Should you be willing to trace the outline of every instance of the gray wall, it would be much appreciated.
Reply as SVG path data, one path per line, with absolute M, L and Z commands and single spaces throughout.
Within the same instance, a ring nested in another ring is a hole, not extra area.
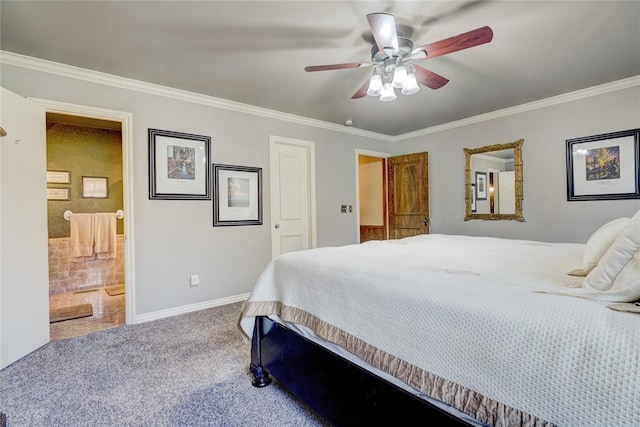
M 389 143 L 344 133 L 277 120 L 98 84 L 3 64 L 1 68 L 3 86 L 23 96 L 32 97 L 129 112 L 133 114 L 133 149 L 135 273 L 137 315 L 238 295 L 249 292 L 263 268 L 271 260 L 269 185 L 269 135 L 315 141 L 317 205 L 317 246 L 342 245 L 357 242 L 356 213 L 340 214 L 340 204 L 355 204 L 355 148 L 390 152 Z M 212 203 L 208 201 L 170 201 L 148 200 L 147 128 L 154 128 L 212 136 L 212 162 L 218 163 L 263 167 L 264 226 L 212 227 Z M 188 287 L 189 274 L 200 274 L 200 287 Z
M 430 159 L 430 201 L 432 232 L 437 233 L 493 236 L 539 240 L 553 242 L 585 242 L 593 231 L 610 219 L 632 215 L 640 209 L 640 200 L 594 201 L 567 202 L 566 177 L 566 139 L 631 129 L 640 127 L 640 87 L 634 87 L 474 124 L 394 143 L 394 155 L 428 150 Z M 526 222 L 504 221 L 464 220 L 464 149 L 514 141 L 524 138 L 523 151 L 523 169 L 524 189 L 523 212 Z

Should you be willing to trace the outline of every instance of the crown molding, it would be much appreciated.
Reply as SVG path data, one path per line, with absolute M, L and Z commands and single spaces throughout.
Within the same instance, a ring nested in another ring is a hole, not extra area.
M 459 120 L 394 136 L 354 128 L 260 107 L 150 83 L 32 57 L 0 50 L 0 63 L 23 68 L 110 86 L 218 108 L 329 130 L 393 143 L 490 120 L 591 97 L 619 90 L 640 86 L 640 75 L 564 94 Z
M 584 89 L 556 96 L 487 113 L 415 131 L 399 135 L 395 137 L 393 142 L 405 141 L 417 137 L 422 136 L 469 125 L 525 112 L 569 102 L 583 99 L 624 89 L 640 86 L 640 75 Z
M 274 110 L 187 91 L 109 74 L 19 54 L 7 51 L 0 50 L 0 63 L 22 68 L 95 83 L 187 102 L 269 118 L 358 136 L 390 142 L 394 140 L 392 136 L 345 126 Z

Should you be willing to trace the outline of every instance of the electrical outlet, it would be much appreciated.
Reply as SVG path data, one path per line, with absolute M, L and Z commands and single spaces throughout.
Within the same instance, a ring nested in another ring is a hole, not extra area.
M 353 207 L 352 205 L 348 205 L 348 212 L 351 213 L 353 212 Z
M 199 275 L 195 274 L 190 276 L 190 280 L 189 283 L 191 287 L 194 287 L 199 286 L 200 282 L 200 280 Z

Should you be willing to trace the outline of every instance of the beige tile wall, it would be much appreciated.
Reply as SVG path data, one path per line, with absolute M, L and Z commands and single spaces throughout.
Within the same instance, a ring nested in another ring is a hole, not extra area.
M 49 239 L 49 294 L 53 295 L 98 287 L 124 284 L 124 235 L 117 235 L 116 259 L 92 260 L 81 262 L 70 262 L 70 255 L 69 238 L 55 238 Z

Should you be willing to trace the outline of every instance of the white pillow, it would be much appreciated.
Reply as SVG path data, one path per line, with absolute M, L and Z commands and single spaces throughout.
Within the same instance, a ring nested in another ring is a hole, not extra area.
M 591 271 L 598 263 L 607 250 L 609 249 L 620 232 L 631 218 L 625 217 L 612 220 L 603 225 L 592 234 L 586 243 L 583 254 L 584 271 Z
M 611 288 L 605 291 L 600 291 L 587 288 L 566 288 L 554 291 L 536 291 L 534 292 L 550 293 L 585 298 L 594 300 L 618 303 L 630 303 L 640 300 L 640 251 L 638 251 L 620 272 L 615 279 Z M 615 309 L 615 307 L 609 306 L 610 307 Z
M 640 249 L 640 211 L 638 211 L 624 226 L 615 239 L 612 245 L 609 247 L 596 266 L 586 277 L 584 283 L 584 287 L 595 289 L 601 291 L 606 291 L 612 288 L 614 282 L 617 277 L 634 256 Z
M 640 299 L 640 251 L 638 251 L 620 272 L 615 279 L 611 288 L 608 292 L 614 292 L 622 296 L 625 301 L 632 302 Z

